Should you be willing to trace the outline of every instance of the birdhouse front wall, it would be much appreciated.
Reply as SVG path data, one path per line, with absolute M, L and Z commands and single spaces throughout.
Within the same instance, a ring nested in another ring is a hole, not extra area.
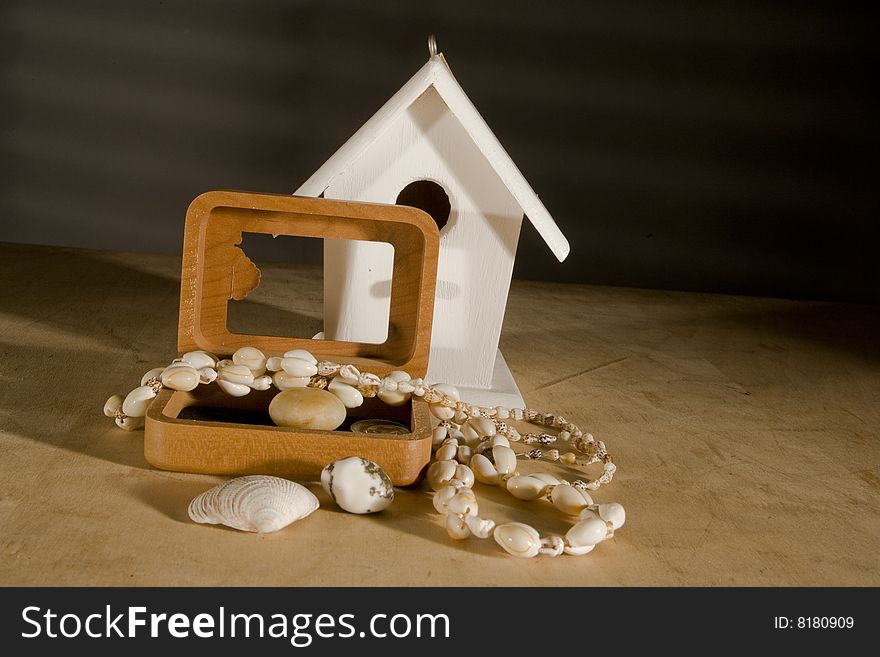
M 415 180 L 429 180 L 438 183 L 449 195 L 450 211 L 448 220 L 441 232 L 437 287 L 428 380 L 479 388 L 490 388 L 523 213 L 521 208 L 468 134 L 434 89 L 429 88 L 367 147 L 347 168 L 333 179 L 323 194 L 330 198 L 394 204 L 402 189 Z M 332 339 L 382 343 L 392 328 L 387 325 L 394 250 L 387 244 L 325 240 L 325 276 L 324 305 L 325 337 Z

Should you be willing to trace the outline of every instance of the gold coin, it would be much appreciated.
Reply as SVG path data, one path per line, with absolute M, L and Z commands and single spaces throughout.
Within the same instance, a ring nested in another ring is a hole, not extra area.
M 365 419 L 353 423 L 351 426 L 351 432 L 370 434 L 393 434 L 397 435 L 410 433 L 410 430 L 405 426 L 399 423 L 393 421 L 381 419 Z

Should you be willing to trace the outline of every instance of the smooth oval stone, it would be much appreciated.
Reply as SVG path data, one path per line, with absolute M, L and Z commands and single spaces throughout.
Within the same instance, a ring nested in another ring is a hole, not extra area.
M 333 394 L 321 389 L 305 387 L 284 390 L 274 397 L 269 406 L 269 414 L 276 425 L 300 429 L 323 430 L 334 430 L 344 422 L 347 412 L 343 403 Z

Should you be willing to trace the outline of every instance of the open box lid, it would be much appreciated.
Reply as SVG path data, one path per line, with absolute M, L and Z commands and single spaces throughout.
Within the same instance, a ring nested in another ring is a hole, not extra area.
M 178 344 L 180 353 L 200 349 L 225 357 L 244 346 L 256 347 L 268 355 L 279 355 L 291 349 L 307 349 L 319 359 L 347 363 L 381 376 L 399 368 L 415 376 L 425 376 L 428 365 L 439 248 L 439 230 L 428 214 L 416 208 L 283 195 L 230 191 L 212 191 L 201 195 L 190 204 L 186 216 L 182 264 Z M 227 324 L 228 301 L 243 299 L 260 284 L 260 271 L 239 247 L 245 232 L 266 234 L 391 243 L 394 251 L 388 338 L 380 344 L 231 333 Z

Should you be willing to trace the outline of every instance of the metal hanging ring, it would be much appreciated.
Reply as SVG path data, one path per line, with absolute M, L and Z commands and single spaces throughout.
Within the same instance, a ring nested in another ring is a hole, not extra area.
M 435 37 L 432 33 L 428 38 L 428 45 L 429 57 L 435 57 L 438 53 L 438 47 L 437 42 Z

